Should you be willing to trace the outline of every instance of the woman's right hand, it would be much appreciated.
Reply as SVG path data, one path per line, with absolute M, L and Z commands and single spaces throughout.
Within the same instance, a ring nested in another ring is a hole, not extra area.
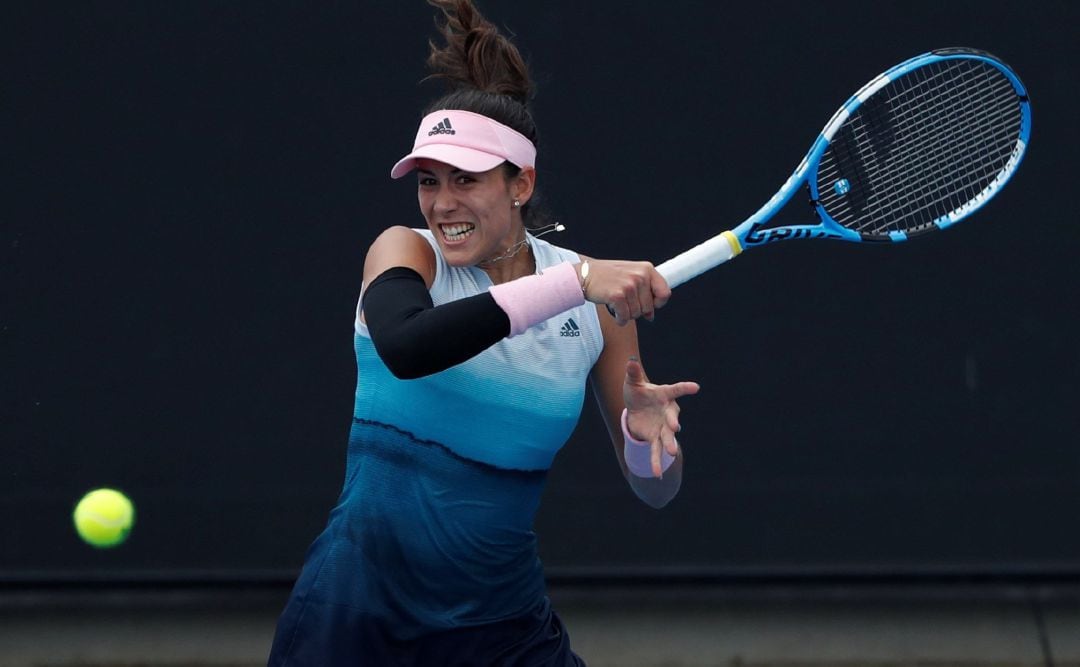
M 666 281 L 649 262 L 640 262 L 616 260 L 600 260 L 590 259 L 588 274 L 583 281 L 583 291 L 587 301 L 606 305 L 619 325 L 624 325 L 630 321 L 642 317 L 651 321 L 654 317 L 655 310 L 664 306 L 670 297 L 671 291 Z M 582 265 L 577 265 L 579 277 Z

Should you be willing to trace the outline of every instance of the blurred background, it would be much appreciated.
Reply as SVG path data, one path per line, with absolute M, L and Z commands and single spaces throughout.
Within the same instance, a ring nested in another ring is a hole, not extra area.
M 1080 4 L 1068 2 L 764 2 L 481 2 L 481 9 L 520 45 L 536 78 L 541 200 L 567 230 L 549 239 L 595 257 L 662 260 L 746 218 L 779 187 L 840 103 L 881 70 L 933 47 L 970 46 L 993 52 L 1016 69 L 1032 96 L 1031 148 L 1011 184 L 974 218 L 939 236 L 893 248 L 807 242 L 769 246 L 686 284 L 654 323 L 640 326 L 644 363 L 655 381 L 698 380 L 703 392 L 682 402 L 687 471 L 680 496 L 660 513 L 638 502 L 623 481 L 592 402 L 552 470 L 536 528 L 554 597 L 582 654 L 593 664 L 1080 664 L 1080 368 L 1074 172 Z M 0 235 L 0 514 L 0 665 L 258 664 L 308 544 L 321 530 L 340 489 L 355 380 L 352 325 L 365 248 L 389 224 L 422 225 L 412 180 L 390 181 L 388 168 L 409 149 L 422 108 L 443 89 L 421 81 L 435 11 L 419 0 L 387 2 L 12 3 L 2 23 L 5 203 Z M 123 489 L 136 504 L 137 522 L 129 541 L 114 550 L 92 550 L 72 530 L 71 511 L 82 494 L 101 485 Z

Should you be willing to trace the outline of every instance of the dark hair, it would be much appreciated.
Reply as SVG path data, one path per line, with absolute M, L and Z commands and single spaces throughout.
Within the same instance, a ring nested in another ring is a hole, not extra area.
M 443 109 L 468 111 L 486 116 L 519 132 L 538 147 L 538 132 L 528 105 L 534 93 L 534 86 L 529 76 L 528 68 L 518 49 L 491 23 L 484 18 L 471 0 L 428 0 L 429 4 L 441 10 L 444 20 L 438 29 L 446 44 L 441 48 L 433 41 L 429 41 L 430 51 L 427 61 L 431 73 L 426 79 L 442 79 L 449 84 L 450 92 L 431 103 L 422 115 Z M 526 227 L 535 228 L 547 222 L 548 215 L 536 209 L 537 193 L 535 189 L 532 199 L 520 208 Z M 504 162 L 503 167 L 508 178 L 515 176 L 522 170 L 511 162 Z

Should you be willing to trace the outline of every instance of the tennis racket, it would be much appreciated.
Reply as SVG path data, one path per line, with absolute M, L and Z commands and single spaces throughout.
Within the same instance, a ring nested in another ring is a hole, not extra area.
M 655 267 L 673 288 L 740 254 L 745 249 L 778 241 L 797 239 L 833 239 L 855 242 L 901 242 L 950 226 L 976 212 L 1000 191 L 1016 170 L 1026 150 L 1031 127 L 1030 104 L 1023 84 L 1007 65 L 989 53 L 966 48 L 945 48 L 916 56 L 884 72 L 864 86 L 834 114 L 795 171 L 772 198 L 746 221 Z M 800 190 L 804 191 L 818 220 L 814 224 L 766 225 Z

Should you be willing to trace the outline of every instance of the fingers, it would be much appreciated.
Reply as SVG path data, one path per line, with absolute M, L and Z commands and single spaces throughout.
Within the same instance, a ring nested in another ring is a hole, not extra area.
M 648 262 L 633 262 L 602 260 L 591 260 L 592 269 L 590 273 L 585 297 L 590 301 L 604 304 L 620 326 L 634 319 L 644 318 L 650 320 L 654 319 L 656 309 L 665 305 L 672 292 L 661 275 Z
M 650 276 L 651 284 L 651 291 L 655 308 L 662 308 L 669 301 L 672 292 L 666 281 L 660 273 L 653 269 Z
M 651 293 L 647 293 L 647 290 L 643 290 L 644 284 L 638 281 L 633 274 L 628 274 L 626 281 L 621 283 L 620 290 L 613 298 L 609 306 L 609 312 L 613 307 L 616 320 L 621 324 L 625 324 L 631 320 L 640 318 L 647 311 L 651 312 L 652 306 Z M 647 306 L 642 304 L 647 302 Z
M 616 305 L 609 303 L 604 305 L 608 311 L 616 321 L 619 326 L 623 326 L 630 321 L 629 310 L 625 303 L 621 303 Z
M 626 368 L 626 382 L 632 385 L 643 385 L 647 383 L 647 379 L 642 364 L 637 359 L 632 357 L 628 360 Z
M 654 277 L 659 275 L 650 264 L 645 263 L 643 266 L 645 273 L 641 275 L 640 280 L 635 286 L 636 288 L 634 296 L 640 309 L 639 317 L 644 317 L 650 321 L 653 319 L 656 308 L 653 281 Z
M 665 413 L 666 425 L 669 430 L 674 434 L 681 431 L 681 425 L 678 418 L 681 409 L 677 404 L 673 404 Z
M 630 319 L 637 319 L 641 317 L 643 313 L 643 311 L 640 292 L 628 288 L 627 292 L 623 295 L 625 300 Z
M 639 286 L 635 296 L 640 310 L 640 316 L 652 321 L 656 309 L 651 281 L 647 279 Z M 655 272 L 650 266 L 650 271 Z
M 661 445 L 666 452 L 668 454 L 673 457 L 678 455 L 679 449 L 675 435 L 671 430 L 665 429 L 661 429 Z
M 683 396 L 697 394 L 701 387 L 695 382 L 681 382 L 663 387 L 666 391 L 669 404 L 665 412 L 665 419 L 667 428 L 674 434 L 681 432 L 681 425 L 679 421 L 679 415 L 681 411 L 681 407 L 674 401 Z
M 697 382 L 684 381 L 666 385 L 658 385 L 658 389 L 665 400 L 670 401 L 674 401 L 682 397 L 697 394 L 700 390 L 700 386 Z
M 673 433 L 666 428 L 662 428 L 658 439 L 651 443 L 650 459 L 653 476 L 657 478 L 661 478 L 663 473 L 662 456 L 665 453 L 672 457 L 677 456 L 679 451 L 678 445 Z

